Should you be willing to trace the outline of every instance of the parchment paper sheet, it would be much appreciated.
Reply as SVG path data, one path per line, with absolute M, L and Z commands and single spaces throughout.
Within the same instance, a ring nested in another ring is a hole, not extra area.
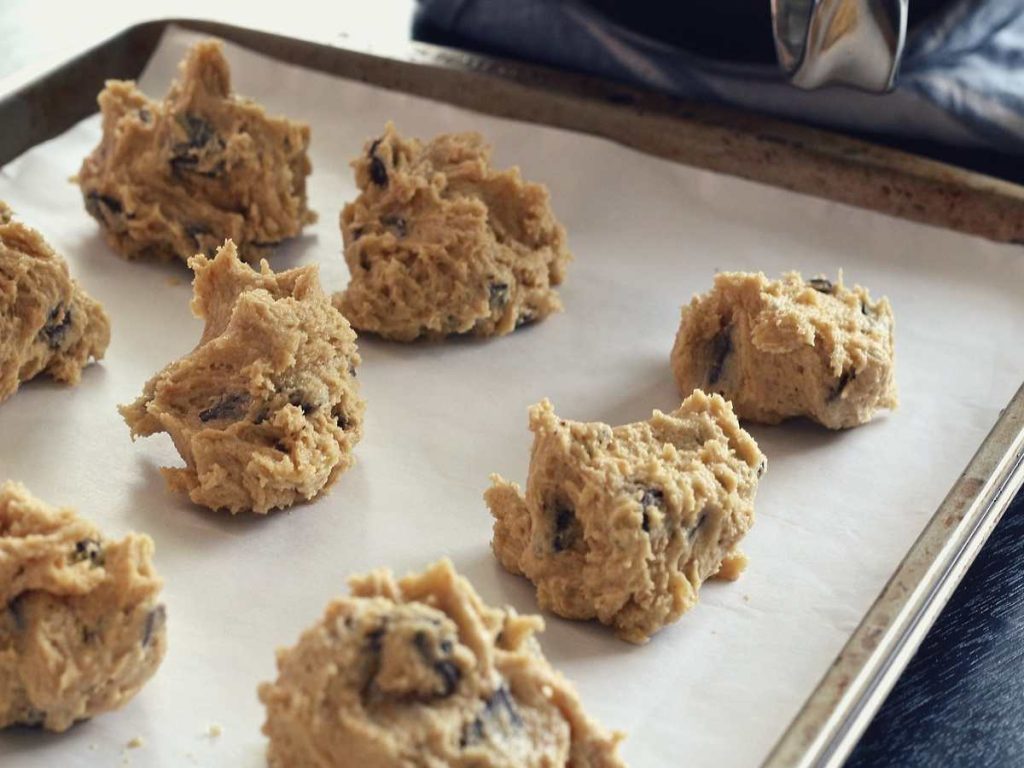
M 1024 252 L 988 242 L 666 162 L 596 138 L 483 115 L 294 68 L 228 45 L 236 89 L 313 126 L 311 201 L 321 221 L 271 260 L 276 269 L 316 261 L 329 291 L 347 281 L 336 217 L 356 192 L 347 163 L 389 118 L 411 136 L 475 128 L 492 140 L 498 166 L 520 164 L 525 178 L 546 183 L 576 256 L 562 292 L 567 311 L 498 341 L 406 346 L 362 338 L 360 378 L 369 409 L 357 463 L 322 500 L 265 518 L 209 513 L 166 491 L 156 468 L 180 463 L 166 435 L 133 443 L 114 406 L 135 399 L 149 375 L 193 347 L 202 327 L 189 313 L 190 273 L 182 264 L 127 263 L 110 253 L 69 179 L 100 135 L 95 116 L 1 169 L 0 194 L 26 223 L 38 227 L 112 316 L 113 340 L 105 362 L 90 367 L 75 390 L 38 379 L 0 407 L 0 479 L 17 478 L 50 503 L 73 505 L 114 536 L 134 528 L 154 537 L 168 608 L 169 653 L 159 673 L 127 707 L 58 736 L 24 729 L 0 735 L 0 765 L 262 766 L 265 760 L 256 684 L 275 675 L 274 648 L 292 644 L 352 573 L 386 565 L 402 574 L 448 554 L 488 601 L 536 612 L 531 585 L 502 571 L 489 551 L 491 521 L 481 497 L 491 471 L 524 482 L 530 442 L 525 408 L 546 395 L 564 417 L 622 424 L 679 404 L 667 361 L 682 304 L 710 286 L 714 270 L 837 272 L 891 298 L 897 319 L 897 374 L 903 406 L 864 427 L 837 434 L 803 423 L 750 428 L 770 460 L 757 499 L 757 522 L 744 543 L 751 567 L 738 583 L 705 585 L 700 606 L 642 648 L 621 643 L 604 627 L 549 617 L 542 644 L 550 660 L 577 683 L 589 711 L 607 726 L 627 730 L 624 753 L 633 766 L 750 766 L 764 758 L 903 556 L 1024 377 Z M 162 96 L 193 34 L 175 31 L 165 39 L 141 80 L 146 93 Z M 206 734 L 214 722 L 224 728 L 217 739 Z M 138 735 L 144 747 L 124 749 Z

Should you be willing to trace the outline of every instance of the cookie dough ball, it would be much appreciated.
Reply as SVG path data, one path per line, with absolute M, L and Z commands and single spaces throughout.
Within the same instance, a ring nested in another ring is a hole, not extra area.
M 80 381 L 82 370 L 91 359 L 101 360 L 110 341 L 110 322 L 100 303 L 89 297 L 71 277 L 65 260 L 48 245 L 37 231 L 13 221 L 10 209 L 0 200 L 0 403 L 14 394 L 21 383 L 45 372 L 58 381 L 74 385 Z
M 270 740 L 268 755 L 271 768 L 293 768 L 316 765 L 325 768 L 369 768 L 459 766 L 466 768 L 533 768 L 560 766 L 579 768 L 612 768 L 625 765 L 616 753 L 621 734 L 609 734 L 585 714 L 573 686 L 547 662 L 534 635 L 544 628 L 539 616 L 518 616 L 513 609 L 495 609 L 484 604 L 466 579 L 457 575 L 449 561 L 442 560 L 421 573 L 397 581 L 385 570 L 350 579 L 352 596 L 330 602 L 321 621 L 303 633 L 295 647 L 278 652 L 278 679 L 260 686 L 259 695 L 268 712 L 263 730 Z
M 363 154 L 353 162 L 360 196 L 342 210 L 341 221 L 345 258 L 352 276 L 347 289 L 334 300 L 355 328 L 400 341 L 470 333 L 480 336 L 503 335 L 562 309 L 555 287 L 561 283 L 571 256 L 565 244 L 565 231 L 553 216 L 546 187 L 522 181 L 518 168 L 498 172 L 490 167 L 490 149 L 478 133 L 443 134 L 424 144 L 414 139 L 403 139 L 389 122 L 383 135 L 368 144 Z
M 853 427 L 871 420 L 877 410 L 897 408 L 898 400 L 894 378 L 894 319 L 888 299 L 871 300 L 867 290 L 859 286 L 849 289 L 842 284 L 821 277 L 805 282 L 797 272 L 786 273 L 781 280 L 769 280 L 761 273 L 726 272 L 716 275 L 713 289 L 685 306 L 671 358 L 675 378 L 683 395 L 697 388 L 718 392 L 730 400 L 739 417 L 772 425 L 790 417 L 805 416 L 833 429 Z
M 603 423 L 582 423 L 559 419 L 547 399 L 530 409 L 530 430 L 535 434 L 525 497 L 518 486 L 495 475 L 484 497 L 495 519 L 492 547 L 500 563 L 512 573 L 524 575 L 536 584 L 540 606 L 568 619 L 595 619 L 612 626 L 622 639 L 639 644 L 696 605 L 700 585 L 711 576 L 736 579 L 746 563 L 737 545 L 754 522 L 754 496 L 767 462 L 754 441 L 739 425 L 729 404 L 719 396 L 695 391 L 671 414 L 655 411 L 650 420 L 613 428 Z
M 229 69 L 218 42 L 208 41 L 193 46 L 181 66 L 180 77 L 162 102 L 150 101 L 130 81 L 109 81 L 98 99 L 104 122 L 101 142 L 85 160 L 77 177 L 88 212 L 99 222 L 111 247 L 127 259 L 146 257 L 187 260 L 197 252 L 211 254 L 226 237 L 234 240 L 243 259 L 254 263 L 284 239 L 295 237 L 317 217 L 307 208 L 306 179 L 312 169 L 307 153 L 311 134 L 307 124 L 267 115 L 260 105 L 231 93 Z
M 120 707 L 127 703 L 155 673 L 166 651 L 165 608 L 156 600 L 162 585 L 152 566 L 153 543 L 146 535 L 130 534 L 119 541 L 105 540 L 97 528 L 68 509 L 52 508 L 34 497 L 20 484 L 8 482 L 0 485 L 0 729 L 12 725 L 39 725 L 51 731 L 64 731 L 74 723 Z
M 264 260 L 258 273 L 238 260 L 235 246 L 228 240 L 212 260 L 197 254 L 189 263 L 195 273 L 192 311 L 207 323 L 197 348 L 166 367 L 146 383 L 141 398 L 119 409 L 135 437 L 168 432 L 187 466 L 162 470 L 170 488 L 188 493 L 193 502 L 210 508 L 263 513 L 314 498 L 331 486 L 353 462 L 352 450 L 361 437 L 364 403 L 357 392 L 356 369 L 360 362 L 353 330 L 320 288 L 317 266 L 302 267 L 274 274 Z

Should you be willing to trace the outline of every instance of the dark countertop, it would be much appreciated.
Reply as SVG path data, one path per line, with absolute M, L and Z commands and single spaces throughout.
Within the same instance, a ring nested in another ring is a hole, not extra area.
M 850 768 L 874 766 L 1024 766 L 1024 611 L 1024 570 L 1019 566 L 1024 558 L 1024 493 L 1019 493 L 860 741 L 846 765 Z

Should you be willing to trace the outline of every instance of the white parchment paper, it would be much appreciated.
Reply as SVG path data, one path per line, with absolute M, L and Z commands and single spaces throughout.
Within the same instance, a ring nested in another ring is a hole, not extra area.
M 189 313 L 190 274 L 184 266 L 124 262 L 109 251 L 69 179 L 100 136 L 96 116 L 0 170 L 0 193 L 22 220 L 40 229 L 112 315 L 113 339 L 106 360 L 89 368 L 75 390 L 35 380 L 0 408 L 0 479 L 17 478 L 50 503 L 73 505 L 113 535 L 137 529 L 154 537 L 168 608 L 169 654 L 157 675 L 127 707 L 57 735 L 21 729 L 0 734 L 0 765 L 264 766 L 257 683 L 275 676 L 274 648 L 292 644 L 352 573 L 386 565 L 403 574 L 448 554 L 489 602 L 536 612 L 531 585 L 504 572 L 489 553 L 490 519 L 481 497 L 491 471 L 525 481 L 530 442 L 525 408 L 546 395 L 565 418 L 624 423 L 679 404 L 667 360 L 682 303 L 710 286 L 714 270 L 837 272 L 891 298 L 897 319 L 897 376 L 903 406 L 866 426 L 838 434 L 803 423 L 750 428 L 770 460 L 757 499 L 757 522 L 744 544 L 752 564 L 740 582 L 704 586 L 700 606 L 642 648 L 621 643 L 604 627 L 549 617 L 542 644 L 550 660 L 577 683 L 588 710 L 605 725 L 629 732 L 623 752 L 633 766 L 750 766 L 764 759 L 1024 378 L 1024 254 L 1021 250 L 663 161 L 597 138 L 483 115 L 291 67 L 227 45 L 236 90 L 313 126 L 311 199 L 321 221 L 272 259 L 275 269 L 316 261 L 329 291 L 347 281 L 336 216 L 356 192 L 347 163 L 389 118 L 411 136 L 475 128 L 493 141 L 497 165 L 519 164 L 526 178 L 547 183 L 576 257 L 562 292 L 567 311 L 501 340 L 406 346 L 361 338 L 361 383 L 369 407 L 357 463 L 326 498 L 265 518 L 210 513 L 167 491 L 156 468 L 180 463 L 166 435 L 133 444 L 114 407 L 136 397 L 148 376 L 195 345 L 202 327 Z M 162 95 L 193 35 L 169 33 L 140 81 L 149 95 Z M 145 746 L 126 750 L 136 736 Z

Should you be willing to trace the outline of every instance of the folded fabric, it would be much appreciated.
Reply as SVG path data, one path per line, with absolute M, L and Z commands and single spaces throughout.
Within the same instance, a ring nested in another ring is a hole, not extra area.
M 1024 154 L 1024 0 L 958 0 L 914 27 L 909 36 L 896 88 L 891 94 L 875 95 L 836 86 L 806 93 L 789 85 L 776 66 L 712 60 L 627 29 L 585 3 L 563 0 L 420 0 L 414 32 L 420 38 L 452 40 L 469 47 L 589 73 L 690 98 L 719 102 L 850 131 L 928 140 L 968 147 L 985 147 L 1009 154 Z

